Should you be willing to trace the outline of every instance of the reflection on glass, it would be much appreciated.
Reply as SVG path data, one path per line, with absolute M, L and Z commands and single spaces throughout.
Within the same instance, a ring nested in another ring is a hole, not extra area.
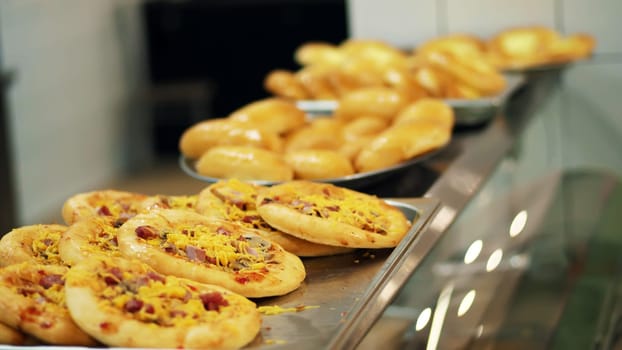
M 481 337 L 483 333 L 484 327 L 481 323 L 477 328 L 476 331 L 476 338 L 477 338 Z
M 446 314 L 449 306 L 454 287 L 453 282 L 450 282 L 444 287 L 439 296 L 437 302 L 436 307 L 434 311 L 432 321 L 426 346 L 426 350 L 433 350 L 437 349 Z
M 515 237 L 516 236 L 522 232 L 526 225 L 527 220 L 528 216 L 527 211 L 523 210 L 516 215 L 511 224 L 509 233 L 511 237 Z
M 503 257 L 503 253 L 502 249 L 495 249 L 497 250 L 493 251 L 488 260 L 486 266 L 486 271 L 490 272 L 497 268 L 501 261 Z
M 432 314 L 431 308 L 428 307 L 422 311 L 417 319 L 415 326 L 415 331 L 419 331 L 425 328 L 427 325 L 431 317 L 431 312 Z
M 474 290 L 470 290 L 463 298 L 460 304 L 458 309 L 457 316 L 460 317 L 467 313 L 471 306 L 472 306 L 474 299 L 476 295 L 476 291 Z
M 469 246 L 465 254 L 464 261 L 465 264 L 469 264 L 475 261 L 476 259 L 479 255 L 481 251 L 483 246 L 483 242 L 480 240 L 476 240 Z

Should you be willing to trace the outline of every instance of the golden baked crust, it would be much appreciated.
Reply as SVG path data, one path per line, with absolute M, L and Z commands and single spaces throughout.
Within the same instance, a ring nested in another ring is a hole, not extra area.
M 6 266 L 17 263 L 26 262 L 37 264 L 62 264 L 58 244 L 61 236 L 68 228 L 68 226 L 52 224 L 45 225 L 41 224 L 30 225 L 17 228 L 4 235 L 0 241 L 0 266 Z
M 137 193 L 114 190 L 101 190 L 76 194 L 65 201 L 62 210 L 62 216 L 65 222 L 70 225 L 82 219 L 96 216 L 105 217 L 112 219 L 117 220 L 119 225 L 126 220 L 140 212 L 142 203 L 147 197 L 146 195 Z
M 150 196 L 143 201 L 141 205 L 142 208 L 142 212 L 151 210 L 156 209 L 180 209 L 194 211 L 197 203 L 198 197 L 197 195 L 153 195 L 155 196 Z
M 68 306 L 72 316 L 81 328 L 102 342 L 110 346 L 133 347 L 233 349 L 242 347 L 253 339 L 259 331 L 261 322 L 260 315 L 254 303 L 243 297 L 220 287 L 160 274 L 141 262 L 117 258 L 91 260 L 77 265 L 68 273 L 66 290 Z
M 12 328 L 21 330 L 44 341 L 52 344 L 73 345 L 96 345 L 94 341 L 75 324 L 70 316 L 65 303 L 65 275 L 68 270 L 67 267 L 55 265 L 41 265 L 25 262 L 0 269 L 0 317 L 0 321 Z
M 330 179 L 343 177 L 351 175 L 355 173 L 354 169 L 348 157 L 337 151 L 331 150 L 319 150 L 309 149 L 305 150 L 291 151 L 285 154 L 285 161 L 291 166 L 294 171 L 294 177 L 298 179 L 316 180 L 321 179 Z
M 62 235 L 58 244 L 58 248 L 62 261 L 66 264 L 71 266 L 94 257 L 101 256 L 122 256 L 118 247 L 117 234 L 118 226 L 115 221 L 102 217 L 93 217 L 82 220 L 71 225 Z
M 293 169 L 285 161 L 282 154 L 267 150 L 252 147 L 240 146 L 219 146 L 211 149 L 204 153 L 197 161 L 195 167 L 199 174 L 220 179 L 236 178 L 247 180 L 283 181 L 290 180 L 294 177 Z
M 332 255 L 350 252 L 351 249 L 313 243 L 282 232 L 267 224 L 257 212 L 256 203 L 257 194 L 263 187 L 233 179 L 226 181 L 221 181 L 211 185 L 201 191 L 197 205 L 197 211 L 206 216 L 236 222 L 250 228 L 257 229 L 260 234 L 269 240 L 278 244 L 287 251 L 298 256 L 307 257 Z
M 311 97 L 296 76 L 296 74 L 290 71 L 281 69 L 277 69 L 268 73 L 264 80 L 264 88 L 269 92 L 277 96 L 295 100 L 305 100 Z
M 25 342 L 25 335 L 16 330 L 4 324 L 0 323 L 0 344 L 21 345 Z
M 439 99 L 427 98 L 423 98 L 408 105 L 398 113 L 394 120 L 392 125 L 394 126 L 420 122 L 428 122 L 437 123 L 446 129 L 451 130 L 455 123 L 455 117 L 453 109 L 446 103 Z
M 356 169 L 360 172 L 371 171 L 384 168 L 395 165 L 412 158 L 440 148 L 449 142 L 451 138 L 451 130 L 435 122 L 420 121 L 395 126 L 386 130 L 377 136 L 363 147 L 357 156 L 354 163 Z
M 150 265 L 159 272 L 222 286 L 247 297 L 261 297 L 285 294 L 297 288 L 305 278 L 304 266 L 298 257 L 286 251 L 280 246 L 262 237 L 256 231 L 235 223 L 206 217 L 197 213 L 172 209 L 168 210 L 157 210 L 137 216 L 127 221 L 118 231 L 118 240 L 120 249 L 125 256 L 139 259 Z
M 264 220 L 274 227 L 293 235 L 316 243 L 355 248 L 383 248 L 396 246 L 409 229 L 410 224 L 402 212 L 398 209 L 373 196 L 329 184 L 304 181 L 293 181 L 262 189 L 257 198 L 257 209 Z
M 259 125 L 249 122 L 237 122 L 228 118 L 219 118 L 203 121 L 198 123 L 185 130 L 180 139 L 179 147 L 182 154 L 189 158 L 197 158 L 212 148 L 218 146 L 249 146 L 274 151 L 280 151 L 282 148 L 282 141 L 277 133 L 267 130 L 262 129 Z
M 370 87 L 359 89 L 345 95 L 340 98 L 338 107 L 335 111 L 335 117 L 346 120 L 350 120 L 362 116 L 372 116 L 391 121 L 400 110 L 410 102 L 407 96 L 395 89 L 384 87 Z
M 248 104 L 238 109 L 229 115 L 228 119 L 234 122 L 244 124 L 248 123 L 252 125 L 256 125 L 263 130 L 280 135 L 306 124 L 306 115 L 302 110 L 298 109 L 294 102 L 280 98 L 266 98 Z

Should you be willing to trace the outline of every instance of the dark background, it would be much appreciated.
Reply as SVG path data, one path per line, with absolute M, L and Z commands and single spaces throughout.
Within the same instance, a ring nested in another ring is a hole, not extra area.
M 298 69 L 293 59 L 293 53 L 298 46 L 307 41 L 323 41 L 337 44 L 347 38 L 346 1 L 251 1 L 222 0 L 218 1 L 150 1 L 145 4 L 143 10 L 150 82 L 152 86 L 151 97 L 155 150 L 160 155 L 178 155 L 177 143 L 181 134 L 187 127 L 201 119 L 223 117 L 246 104 L 268 96 L 263 87 L 263 79 L 269 71 L 277 68 Z

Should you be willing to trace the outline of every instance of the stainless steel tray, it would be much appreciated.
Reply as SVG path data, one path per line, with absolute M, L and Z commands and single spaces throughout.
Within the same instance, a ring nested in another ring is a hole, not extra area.
M 361 189 L 365 187 L 376 183 L 398 172 L 414 166 L 437 153 L 443 148 L 423 154 L 396 165 L 389 167 L 373 171 L 357 173 L 352 175 L 336 178 L 312 180 L 318 182 L 330 183 L 336 185 L 353 189 Z M 180 154 L 179 163 L 182 170 L 187 174 L 196 179 L 209 183 L 214 183 L 223 179 L 201 175 L 197 172 L 194 164 L 196 160 L 190 159 Z M 279 181 L 253 180 L 245 180 L 259 185 L 268 186 L 280 183 Z
M 284 308 L 301 308 L 300 312 L 288 312 L 275 315 L 264 315 L 260 334 L 245 348 L 256 349 L 343 349 L 354 348 L 383 312 L 399 288 L 394 279 L 404 264 L 405 259 L 419 242 L 424 228 L 428 225 L 439 207 L 438 200 L 427 198 L 401 198 L 385 200 L 389 203 L 399 208 L 413 223 L 407 234 L 395 249 L 361 249 L 352 253 L 328 257 L 307 258 L 303 259 L 307 274 L 304 284 L 295 291 L 284 296 L 259 299 L 254 299 L 258 306 L 278 306 Z M 53 346 L 35 346 L 41 349 L 88 349 L 83 347 Z M 34 346 L 13 346 L 0 344 L 0 350 L 34 348 Z M 301 306 L 308 306 L 312 308 L 302 310 Z
M 521 74 L 515 72 L 506 75 L 507 85 L 503 92 L 495 96 L 476 99 L 444 99 L 454 110 L 456 119 L 455 122 L 457 126 L 470 126 L 480 124 L 489 120 L 495 116 L 498 110 L 512 94 L 523 84 L 525 79 Z M 338 106 L 338 101 L 330 100 L 302 100 L 297 102 L 297 106 L 308 114 L 310 118 L 321 116 L 332 115 L 334 111 Z

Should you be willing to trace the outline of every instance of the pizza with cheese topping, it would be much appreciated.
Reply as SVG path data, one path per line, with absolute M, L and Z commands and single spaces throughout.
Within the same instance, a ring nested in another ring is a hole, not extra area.
M 65 201 L 62 210 L 62 216 L 66 224 L 70 225 L 82 219 L 95 216 L 107 217 L 117 220 L 119 225 L 143 210 L 143 201 L 149 197 L 143 194 L 114 190 L 102 190 L 76 194 Z
M 282 232 L 274 228 L 265 222 L 256 210 L 257 191 L 263 187 L 234 179 L 217 182 L 200 191 L 196 208 L 197 212 L 210 217 L 232 221 L 247 227 L 259 230 L 260 234 L 270 240 L 280 245 L 287 251 L 296 255 L 304 257 L 334 255 L 352 251 L 353 249 L 313 243 Z
M 120 256 L 122 255 L 118 247 L 117 234 L 118 228 L 116 220 L 105 217 L 93 217 L 84 219 L 73 224 L 63 233 L 58 244 L 58 250 L 61 258 L 64 263 L 71 266 L 94 256 Z
M 319 183 L 301 180 L 284 183 L 263 189 L 257 196 L 257 211 L 266 222 L 274 227 L 297 237 L 317 243 L 355 248 L 384 248 L 395 247 L 410 228 L 410 223 L 401 210 L 390 205 L 377 197 L 326 183 Z
M 120 347 L 233 349 L 242 347 L 253 340 L 260 330 L 261 317 L 254 303 L 247 299 L 224 288 L 159 273 L 140 261 L 117 258 L 99 258 L 83 262 L 73 267 L 67 275 L 66 291 L 68 307 L 72 317 L 81 328 L 106 345 Z
M 62 234 L 69 228 L 63 225 L 49 224 L 38 224 L 36 225 L 30 225 L 17 228 L 4 235 L 0 241 L 0 266 L 6 266 L 22 262 L 26 262 L 42 264 L 62 264 L 59 252 L 58 243 Z
M 48 343 L 67 345 L 95 345 L 95 341 L 78 327 L 71 318 L 66 305 L 65 290 L 65 278 L 68 268 L 60 265 L 41 265 L 24 262 L 0 269 L 0 322 L 14 329 L 20 330 Z
M 219 285 L 247 297 L 263 297 L 287 294 L 300 286 L 306 275 L 303 264 L 298 257 L 284 250 L 281 246 L 262 237 L 258 232 L 235 223 L 206 217 L 198 213 L 181 210 L 167 209 L 152 211 L 135 216 L 119 228 L 118 233 L 119 247 L 124 255 L 142 260 L 161 273 L 187 278 L 201 282 Z
M 197 204 L 198 196 L 196 195 L 179 195 L 175 196 L 167 195 L 157 195 L 146 198 L 142 203 L 142 211 L 148 211 L 154 209 L 183 209 L 187 210 L 194 211 Z

